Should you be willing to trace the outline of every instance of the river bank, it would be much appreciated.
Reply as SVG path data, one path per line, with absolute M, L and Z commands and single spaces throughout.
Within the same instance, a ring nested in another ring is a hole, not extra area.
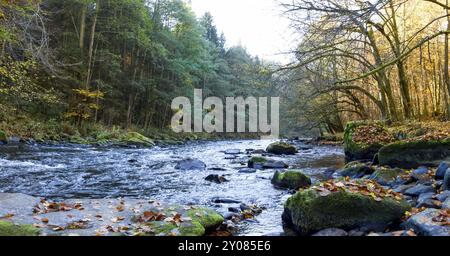
M 281 143 L 272 141 L 218 141 L 188 142 L 182 145 L 156 146 L 147 148 L 131 147 L 101 147 L 93 145 L 28 145 L 14 149 L 0 148 L 0 199 L 32 197 L 25 202 L 28 210 L 37 206 L 26 202 L 39 202 L 57 209 L 23 212 L 14 210 L 20 200 L 12 199 L 8 202 L 14 202 L 10 208 L 3 207 L 2 217 L 0 221 L 34 226 L 43 235 L 188 235 L 192 230 L 180 229 L 184 224 L 190 227 L 197 227 L 195 235 L 261 235 L 382 236 L 449 235 L 448 216 L 450 170 L 448 163 L 448 133 L 443 123 L 444 130 L 428 129 L 424 126 L 401 133 L 398 128 L 385 127 L 378 123 L 352 123 L 347 126 L 344 147 L 325 145 L 307 140 L 296 140 Z M 184 213 L 191 208 L 211 209 L 210 215 L 223 217 L 223 222 L 212 231 Z M 167 219 L 170 228 L 162 228 L 154 216 L 162 213 L 160 221 Z M 151 217 L 149 221 L 135 222 L 145 212 Z M 152 210 L 149 202 L 163 205 L 159 211 Z M 142 223 L 155 225 L 159 228 L 145 228 L 142 234 Z M 123 212 L 116 209 L 121 203 L 128 206 Z M 387 156 L 391 164 L 380 164 Z M 100 205 L 95 214 L 92 205 Z M 56 219 L 49 218 L 46 214 L 57 215 Z M 96 215 L 108 217 L 98 221 Z M 355 160 L 356 152 L 363 157 Z M 21 219 L 24 214 L 28 222 Z M 108 208 L 108 214 L 101 213 Z M 373 151 L 382 142 L 382 146 Z M 398 154 L 392 148 L 399 149 Z

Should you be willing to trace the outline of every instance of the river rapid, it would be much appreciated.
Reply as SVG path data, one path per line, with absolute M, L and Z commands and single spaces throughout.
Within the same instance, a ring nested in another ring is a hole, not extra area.
M 183 204 L 204 205 L 212 208 L 223 214 L 227 212 L 229 207 L 239 207 L 239 203 L 221 204 L 214 203 L 217 198 L 234 200 L 249 205 L 257 205 L 265 210 L 253 220 L 239 223 L 239 235 L 270 235 L 283 233 L 281 218 L 284 203 L 291 194 L 287 191 L 275 189 L 270 183 L 275 170 L 261 170 L 254 173 L 239 173 L 251 154 L 244 153 L 249 149 L 256 150 L 266 148 L 272 141 L 252 140 L 254 141 L 227 141 L 193 142 L 181 146 L 159 147 L 148 149 L 139 149 L 111 147 L 98 147 L 74 145 L 18 145 L 0 146 L 0 192 L 9 193 L 20 193 L 55 200 L 87 198 L 91 199 L 112 198 L 138 198 L 153 199 L 172 204 Z M 281 160 L 289 164 L 290 168 L 299 169 L 316 180 L 326 179 L 332 172 L 344 164 L 344 154 L 342 148 L 333 146 L 307 146 L 298 142 L 297 146 L 302 150 L 295 156 L 270 157 L 276 160 Z M 202 161 L 208 166 L 206 171 L 183 171 L 175 169 L 176 162 L 186 158 L 194 158 Z M 229 182 L 218 184 L 208 182 L 204 178 L 211 174 L 224 175 Z M 230 149 L 240 149 L 243 153 L 234 159 L 223 152 Z

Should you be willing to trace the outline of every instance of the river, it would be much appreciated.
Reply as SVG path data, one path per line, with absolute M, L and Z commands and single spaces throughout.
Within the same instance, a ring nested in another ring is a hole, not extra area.
M 231 205 L 217 204 L 213 203 L 215 198 L 223 198 L 232 199 L 250 205 L 257 205 L 266 209 L 253 221 L 246 221 L 239 225 L 239 235 L 262 235 L 282 233 L 281 217 L 283 204 L 290 195 L 289 191 L 277 190 L 270 183 L 275 170 L 262 170 L 255 173 L 239 173 L 239 169 L 248 158 L 246 154 L 239 155 L 235 160 L 226 159 L 225 149 L 240 149 L 243 153 L 247 149 L 265 149 L 272 141 L 230 141 L 192 142 L 181 146 L 159 147 L 148 149 L 112 148 L 71 145 L 24 145 L 0 146 L 0 192 L 9 193 L 22 193 L 54 200 L 88 198 L 92 199 L 124 197 L 129 198 L 150 198 L 172 204 L 189 204 L 209 206 L 224 214 Z M 328 170 L 338 169 L 344 162 L 343 148 L 331 146 L 316 146 L 304 150 L 294 156 L 273 157 L 273 159 L 285 161 L 291 168 L 300 169 L 315 180 L 323 179 Z M 207 171 L 183 171 L 175 169 L 176 161 L 189 157 L 199 159 L 207 165 Z M 206 182 L 204 178 L 210 174 L 222 174 L 230 181 L 222 184 Z M 305 147 L 301 143 L 298 147 Z

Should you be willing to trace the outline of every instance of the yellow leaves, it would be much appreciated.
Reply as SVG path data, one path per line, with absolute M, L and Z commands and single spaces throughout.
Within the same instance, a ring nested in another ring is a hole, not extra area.
M 104 93 L 98 90 L 94 91 L 91 91 L 87 89 L 73 89 L 73 91 L 77 94 L 86 98 L 93 99 L 103 99 L 104 95 Z
M 325 182 L 311 188 L 318 192 L 320 196 L 325 197 L 332 193 L 339 192 L 344 192 L 356 194 L 359 194 L 373 198 L 375 201 L 380 202 L 386 198 L 390 198 L 399 201 L 404 200 L 402 195 L 391 190 L 387 190 L 375 182 L 370 180 L 351 180 L 347 178 L 341 181 L 337 181 L 333 180 Z

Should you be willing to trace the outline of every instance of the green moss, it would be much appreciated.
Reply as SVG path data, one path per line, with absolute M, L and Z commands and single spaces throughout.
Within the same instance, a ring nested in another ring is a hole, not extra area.
M 0 130 L 0 142 L 7 142 L 7 137 L 6 133 Z
M 204 226 L 199 222 L 195 221 L 190 222 L 182 223 L 179 228 L 180 234 L 180 236 L 202 236 L 205 234 L 206 230 Z
M 279 155 L 293 155 L 299 152 L 297 150 L 294 146 L 284 142 L 277 142 L 269 145 L 266 150 L 269 153 Z
M 441 141 L 430 141 L 426 142 L 422 141 L 407 142 L 403 141 L 394 143 L 387 145 L 380 149 L 379 154 L 379 159 L 380 165 L 387 165 L 392 167 L 411 168 L 416 168 L 422 165 L 430 165 L 439 164 L 440 161 L 450 158 L 450 139 L 446 139 Z
M 121 141 L 126 143 L 130 145 L 134 145 L 145 146 L 149 147 L 154 145 L 154 141 L 136 132 L 128 132 L 126 135 L 121 138 Z
M 398 202 L 392 199 L 384 199 L 380 202 L 375 201 L 373 198 L 362 195 L 343 192 L 338 192 L 322 197 L 315 191 L 311 189 L 299 192 L 286 201 L 283 217 L 285 224 L 289 225 L 300 234 L 304 235 L 313 233 L 328 228 L 339 228 L 347 230 L 365 226 L 385 225 L 400 219 L 406 211 L 410 208 L 406 202 Z
M 207 231 L 212 231 L 217 229 L 224 221 L 224 217 L 215 211 L 208 208 L 203 207 L 199 207 L 187 211 L 187 215 L 195 222 L 199 222 Z
M 272 180 L 272 184 L 273 184 L 277 187 L 282 188 L 293 189 L 295 190 L 301 188 L 306 188 L 310 186 L 311 184 L 311 179 L 302 173 L 298 171 L 287 171 L 283 173 L 281 173 L 277 171 L 274 176 Z
M 40 234 L 40 230 L 31 225 L 16 225 L 13 223 L 4 221 L 0 221 L 0 236 L 37 236 Z
M 349 162 L 357 160 L 373 160 L 375 156 L 378 152 L 385 144 L 376 142 L 377 143 L 370 144 L 358 142 L 355 142 L 353 137 L 358 128 L 364 126 L 370 125 L 370 123 L 363 121 L 358 121 L 354 122 L 349 122 L 346 126 L 344 133 L 344 148 L 346 157 L 346 161 Z M 380 123 L 376 123 L 376 125 L 383 125 Z
M 381 168 L 377 170 L 376 170 L 370 178 L 371 179 L 382 185 L 387 185 L 392 182 L 394 182 L 397 178 L 397 177 L 403 173 L 403 170 L 401 169 L 393 169 L 385 168 Z
M 261 164 L 261 165 L 267 162 L 268 160 L 266 158 L 262 157 L 252 157 L 248 162 L 248 167 L 250 168 L 254 168 L 255 166 L 255 164 Z

